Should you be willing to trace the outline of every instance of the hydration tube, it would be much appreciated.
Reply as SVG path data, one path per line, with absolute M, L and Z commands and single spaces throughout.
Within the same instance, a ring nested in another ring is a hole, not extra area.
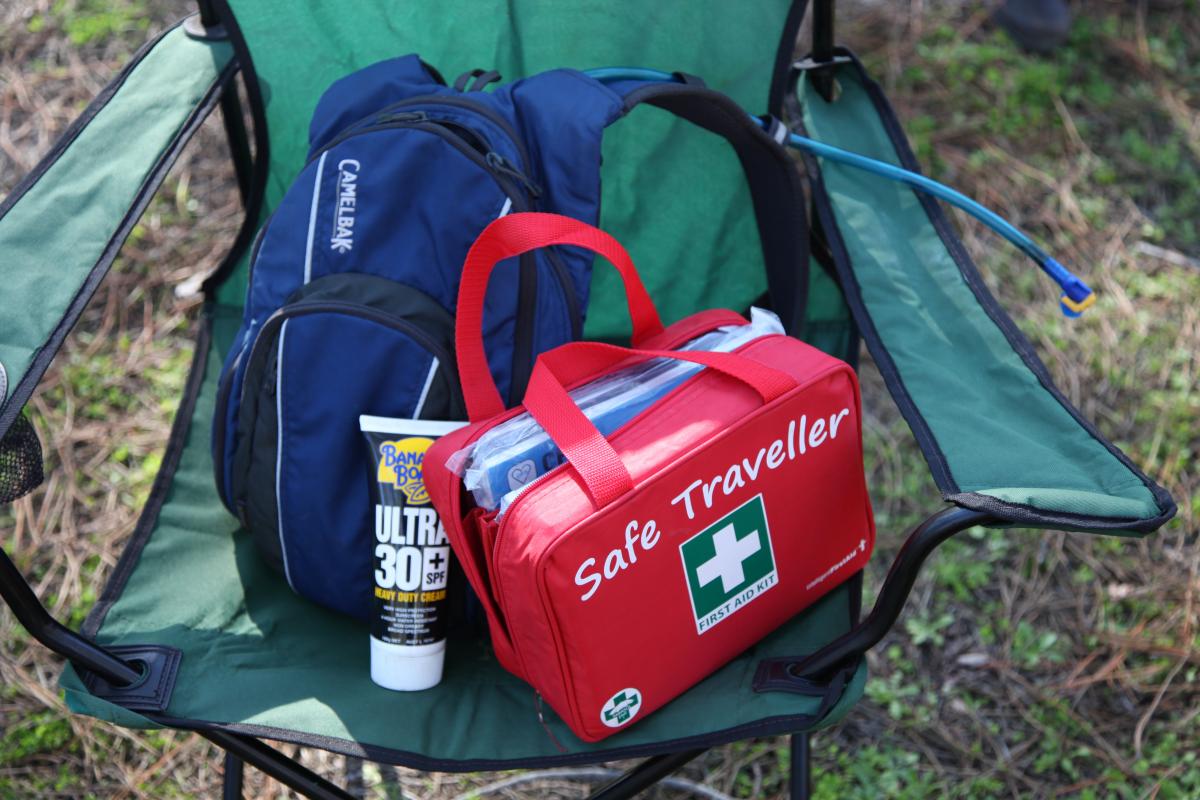
M 942 200 L 974 217 L 1024 252 L 1064 291 L 1059 305 L 1064 315 L 1075 318 L 1095 303 L 1095 294 L 1085 282 L 1051 256 L 1027 235 L 994 212 L 952 188 L 919 174 L 873 158 L 839 148 L 790 132 L 786 140 L 788 145 L 816 156 L 899 182 Z M 625 81 L 678 82 L 678 78 L 670 73 L 644 68 L 611 67 L 586 70 L 586 74 L 603 83 Z M 768 120 L 751 115 L 751 119 L 764 128 L 768 125 Z

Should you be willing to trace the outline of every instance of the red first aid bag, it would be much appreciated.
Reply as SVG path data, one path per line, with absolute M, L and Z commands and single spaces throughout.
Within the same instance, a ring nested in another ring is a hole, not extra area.
M 522 213 L 499 218 L 485 229 L 466 256 L 456 322 L 457 362 L 471 424 L 436 441 L 424 458 L 425 481 L 459 561 L 487 613 L 494 649 L 503 666 L 532 685 L 582 740 L 598 741 L 645 717 L 723 665 L 862 568 L 874 547 L 874 524 L 863 474 L 859 388 L 850 366 L 793 338 L 776 334 L 755 339 L 730 353 L 673 350 L 704 332 L 748 321 L 731 311 L 707 310 L 664 328 L 627 254 L 612 237 L 582 222 L 550 214 Z M 521 406 L 506 411 L 489 372 L 481 336 L 484 291 L 495 263 L 537 247 L 574 244 L 602 254 L 621 271 L 633 324 L 633 350 L 597 343 L 570 343 L 540 355 Z M 475 506 L 446 460 L 491 428 L 527 409 L 569 461 L 535 480 L 514 499 L 501 517 Z M 605 439 L 570 398 L 568 389 L 654 356 L 676 358 L 706 366 Z

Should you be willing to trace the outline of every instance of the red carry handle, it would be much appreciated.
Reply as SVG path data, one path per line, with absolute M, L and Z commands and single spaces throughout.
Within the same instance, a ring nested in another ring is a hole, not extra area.
M 633 324 L 633 345 L 638 344 L 664 331 L 659 316 L 626 251 L 612 236 L 584 222 L 560 215 L 536 212 L 523 212 L 506 215 L 490 223 L 474 242 L 465 259 L 458 297 L 455 332 L 458 369 L 469 420 L 475 422 L 500 414 L 505 408 L 487 363 L 482 336 L 482 319 L 485 294 L 491 273 L 498 262 L 538 248 L 555 245 L 573 245 L 583 247 L 604 256 L 617 268 L 624 282 L 629 311 Z
M 698 351 L 664 351 L 636 350 L 599 343 L 584 342 L 564 345 L 540 355 L 535 364 L 523 402 L 526 409 L 545 430 L 579 474 L 597 508 L 602 508 L 633 488 L 632 476 L 612 446 L 572 400 L 564 386 L 570 376 L 595 373 L 612 366 L 630 364 L 656 357 L 665 357 L 701 364 L 738 380 L 754 389 L 766 403 L 795 388 L 798 383 L 791 375 L 741 355 Z

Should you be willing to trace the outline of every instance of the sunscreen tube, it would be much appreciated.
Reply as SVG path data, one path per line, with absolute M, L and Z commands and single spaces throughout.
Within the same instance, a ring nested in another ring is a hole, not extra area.
M 467 423 L 386 418 L 363 415 L 359 419 L 370 456 L 370 482 L 374 516 L 374 579 L 370 645 L 372 681 L 387 689 L 406 691 L 429 689 L 440 682 L 443 670 L 448 611 L 447 592 L 451 552 L 445 530 L 424 486 L 423 457 L 435 439 Z

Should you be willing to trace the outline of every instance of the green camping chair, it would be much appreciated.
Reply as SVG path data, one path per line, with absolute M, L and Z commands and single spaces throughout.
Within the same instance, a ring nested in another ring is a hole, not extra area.
M 226 750 L 226 797 L 241 796 L 242 762 L 249 762 L 307 796 L 338 798 L 350 795 L 263 743 L 268 738 L 426 770 L 488 770 L 647 758 L 595 796 L 627 798 L 712 746 L 754 736 L 792 734 L 793 796 L 808 795 L 808 733 L 842 719 L 860 697 L 867 679 L 864 655 L 892 627 L 924 559 L 941 541 L 971 526 L 1047 528 L 1141 536 L 1173 516 L 1174 502 L 1066 402 L 1026 339 L 992 298 L 940 207 L 924 194 L 836 164 L 805 159 L 813 199 L 811 261 L 802 338 L 854 364 L 861 335 L 923 451 L 941 494 L 939 510 L 913 532 L 891 569 L 874 609 L 860 622 L 861 574 L 645 721 L 598 744 L 583 744 L 523 683 L 498 667 L 486 640 L 452 639 L 445 680 L 433 691 L 390 693 L 369 682 L 366 628 L 305 602 L 265 565 L 215 494 L 209 440 L 218 370 L 238 324 L 247 277 L 247 246 L 304 161 L 308 119 L 319 93 L 334 79 L 381 59 L 413 51 L 448 72 L 491 66 L 511 79 L 550 68 L 628 65 L 695 73 L 754 113 L 768 112 L 818 140 L 916 170 L 916 162 L 888 102 L 849 51 L 832 46 L 833 0 L 815 2 L 813 54 L 793 64 L 792 54 L 806 0 L 758 0 L 753 3 L 635 2 L 612 0 L 567 4 L 546 0 L 447 2 L 200 0 L 200 11 L 144 48 L 0 207 L 0 405 L 0 502 L 19 495 L 40 481 L 40 450 L 20 411 L 174 160 L 208 114 L 220 105 L 247 216 L 227 260 L 208 280 L 192 370 L 148 504 L 106 588 L 78 634 L 52 620 L 4 552 L 0 550 L 0 592 L 31 634 L 69 660 L 60 680 L 70 709 L 124 726 L 194 729 Z M 668 322 L 707 306 L 744 308 L 764 295 L 766 284 L 752 205 L 736 159 L 721 141 L 650 107 L 606 136 L 602 226 L 627 244 Z M 597 270 L 586 332 L 591 338 L 619 338 L 624 330 L 616 280 Z M 248 137 L 236 88 L 239 75 L 254 124 Z M 681 282 L 668 266 L 684 264 L 704 274 Z

